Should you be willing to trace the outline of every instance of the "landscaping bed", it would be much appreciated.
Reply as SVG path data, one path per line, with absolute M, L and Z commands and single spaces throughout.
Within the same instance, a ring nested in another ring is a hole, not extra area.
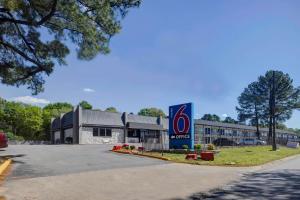
M 300 154 L 300 148 L 296 149 L 284 147 L 280 147 L 278 151 L 272 151 L 272 146 L 248 146 L 250 147 L 245 147 L 223 148 L 219 149 L 219 153 L 215 154 L 214 161 L 205 161 L 200 159 L 194 160 L 186 160 L 186 153 L 171 153 L 167 152 L 163 153 L 159 152 L 139 151 L 134 149 L 132 151 L 130 148 L 126 149 L 122 148 L 116 151 L 123 153 L 138 155 L 156 158 L 167 160 L 180 163 L 184 163 L 202 165 L 225 166 L 240 166 L 244 167 L 249 166 L 254 166 L 263 164 L 290 156 Z

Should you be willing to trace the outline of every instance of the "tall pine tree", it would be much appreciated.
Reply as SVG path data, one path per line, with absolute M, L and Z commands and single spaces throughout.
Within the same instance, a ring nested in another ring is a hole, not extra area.
M 126 15 L 130 9 L 140 5 L 140 0 L 74 0 L 72 1 L 66 0 L 2 0 L 0 2 L 0 81 L 5 84 L 17 86 L 26 85 L 36 94 L 43 91 L 44 79 L 45 75 L 49 76 L 53 71 L 55 65 L 62 65 L 66 64 L 65 57 L 70 53 L 67 43 L 67 39 L 76 46 L 78 59 L 88 60 L 92 59 L 98 54 L 105 54 L 109 53 L 109 44 L 111 37 L 120 32 L 121 28 L 121 21 Z
M 271 70 L 266 72 L 265 76 L 260 76 L 258 80 L 259 85 L 258 89 L 258 93 L 262 94 L 262 99 L 264 99 L 263 104 L 265 116 L 268 116 L 269 120 L 269 135 L 272 136 L 272 142 L 273 150 L 277 150 L 276 141 L 276 126 L 278 123 L 282 123 L 291 118 L 294 109 L 298 107 L 300 99 L 300 88 L 293 87 L 293 81 L 288 74 L 286 74 L 281 71 L 275 71 Z
M 238 112 L 239 120 L 243 121 L 247 120 L 254 121 L 257 128 L 257 133 L 259 133 L 259 124 L 269 124 L 269 132 L 268 139 L 269 143 L 272 143 L 273 150 L 277 150 L 276 141 L 276 127 L 280 124 L 291 118 L 294 109 L 299 109 L 300 95 L 300 88 L 294 87 L 293 82 L 289 75 L 284 73 L 280 71 L 275 71 L 271 70 L 266 72 L 265 76 L 260 76 L 257 81 L 252 83 L 246 88 L 238 99 L 239 107 L 236 108 Z
M 252 82 L 254 83 L 249 84 L 247 88 L 245 88 L 243 92 L 238 98 L 239 107 L 235 107 L 238 113 L 238 117 L 239 121 L 243 122 L 249 120 L 251 124 L 256 126 L 256 133 L 258 138 L 260 139 L 260 134 L 259 127 L 260 123 L 264 120 L 263 117 L 264 117 L 263 112 L 263 100 L 262 95 L 258 89 L 260 83 L 256 82 Z

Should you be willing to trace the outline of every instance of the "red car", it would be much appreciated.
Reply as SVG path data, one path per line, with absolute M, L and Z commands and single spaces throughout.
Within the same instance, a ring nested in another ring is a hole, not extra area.
M 7 138 L 5 134 L 6 133 L 0 132 L 0 148 L 6 148 L 8 146 L 7 142 Z

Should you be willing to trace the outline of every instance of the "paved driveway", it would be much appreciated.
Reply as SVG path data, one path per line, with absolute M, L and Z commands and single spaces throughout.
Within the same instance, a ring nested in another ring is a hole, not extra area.
M 7 181 L 0 189 L 0 198 L 2 194 L 8 200 L 100 200 L 112 200 L 116 199 L 137 200 L 175 200 L 185 198 L 194 193 L 199 191 L 204 192 L 213 188 L 221 187 L 238 178 L 245 169 L 224 167 L 212 167 L 173 163 L 168 164 L 145 166 L 140 167 L 122 168 L 84 172 L 57 176 L 52 176 L 22 179 L 15 179 Z
M 176 200 L 203 200 L 201 199 L 210 200 L 241 200 L 239 199 L 248 200 L 270 200 L 268 199 L 277 200 L 300 200 L 300 155 L 287 160 L 283 161 L 279 164 L 266 166 L 264 169 L 243 176 L 240 180 L 230 184 L 220 190 L 216 190 L 205 194 L 201 193 L 191 195 L 187 198 Z
M 76 145 L 72 146 L 12 146 L 5 152 L 21 157 L 15 157 L 16 162 L 14 165 L 12 174 L 6 182 L 0 188 L 0 200 L 3 195 L 8 200 L 25 200 L 29 199 L 40 200 L 98 200 L 124 199 L 131 200 L 182 200 L 215 199 L 219 200 L 232 199 L 300 199 L 300 156 L 261 167 L 247 168 L 202 166 L 171 163 L 158 160 L 124 155 L 119 155 L 108 152 L 109 146 L 98 145 Z M 216 190 L 216 188 L 224 188 Z
M 62 200 L 60 199 L 69 200 L 109 200 L 116 199 L 139 200 L 173 199 L 182 198 L 199 191 L 206 191 L 216 187 L 220 187 L 229 182 L 238 179 L 242 173 L 249 170 L 242 168 L 214 167 L 171 163 L 154 159 L 111 153 L 107 151 L 111 146 L 99 145 L 92 145 L 26 146 L 11 146 L 5 151 L 0 154 L 11 154 L 14 158 L 12 173 L 5 183 L 0 188 L 0 197 L 10 200 Z
M 164 164 L 168 164 L 168 162 L 147 158 L 142 158 L 133 156 L 116 154 L 108 151 L 113 146 L 109 145 L 11 145 L 4 151 L 0 151 L 0 155 L 12 155 L 14 162 L 13 169 L 9 179 L 14 179 L 38 177 L 61 175 L 66 174 L 90 171 L 132 167 Z

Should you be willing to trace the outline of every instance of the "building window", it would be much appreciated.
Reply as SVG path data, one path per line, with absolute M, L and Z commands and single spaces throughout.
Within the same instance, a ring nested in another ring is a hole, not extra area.
M 204 130 L 204 128 L 202 127 L 200 128 L 199 129 L 199 134 L 203 134 Z
M 224 129 L 218 129 L 218 134 L 221 135 L 225 135 L 225 133 Z
M 211 133 L 211 129 L 209 128 L 205 128 L 205 134 L 210 134 Z
M 232 130 L 232 132 L 234 136 L 238 136 L 237 130 Z
M 128 137 L 135 137 L 135 130 L 131 129 L 130 130 L 129 128 L 127 133 Z
M 136 136 L 136 137 L 140 137 L 141 133 L 141 132 L 139 129 L 135 130 Z
M 105 133 L 105 129 L 104 128 L 100 128 L 100 135 L 98 136 L 106 136 Z
M 112 137 L 112 130 L 107 128 L 93 128 L 93 136 L 95 137 L 99 136 L 104 137 Z
M 199 134 L 195 133 L 194 136 L 194 140 L 196 143 L 199 139 Z
M 98 136 L 98 128 L 93 128 L 93 134 L 94 138 L 96 136 Z
M 106 135 L 107 137 L 111 137 L 112 135 L 112 130 L 110 129 L 106 129 Z

